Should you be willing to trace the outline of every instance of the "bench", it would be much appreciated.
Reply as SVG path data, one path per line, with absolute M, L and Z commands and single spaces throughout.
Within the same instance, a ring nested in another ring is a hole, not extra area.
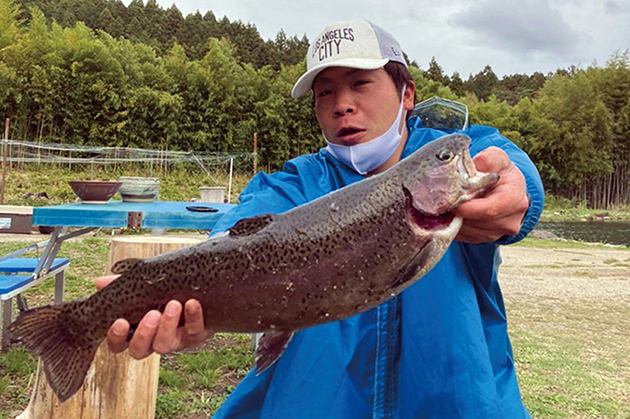
M 52 277 L 55 277 L 55 294 L 54 301 L 56 305 L 63 301 L 64 285 L 64 277 L 65 271 L 69 266 L 69 259 L 65 258 L 54 258 L 47 272 L 37 276 L 35 273 L 40 262 L 40 259 L 34 258 L 8 258 L 10 259 L 0 260 L 0 301 L 1 305 L 0 316 L 1 323 L 0 330 L 0 348 L 4 351 L 8 346 L 8 337 L 6 332 L 8 327 L 12 322 L 13 306 L 13 297 L 18 297 L 18 304 L 21 310 L 26 308 L 20 299 L 21 293 L 35 286 Z

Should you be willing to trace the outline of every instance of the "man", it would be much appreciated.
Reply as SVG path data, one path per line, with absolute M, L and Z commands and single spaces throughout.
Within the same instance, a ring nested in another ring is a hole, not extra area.
M 441 261 L 422 279 L 395 298 L 374 309 L 351 318 L 297 332 L 281 359 L 260 375 L 249 373 L 217 413 L 216 418 L 507 418 L 529 417 L 519 395 L 497 271 L 500 261 L 498 246 L 520 240 L 535 226 L 543 207 L 543 191 L 538 173 L 527 155 L 492 128 L 473 126 L 463 131 L 473 139 L 470 150 L 480 171 L 501 173 L 501 180 L 487 196 L 462 204 L 456 212 L 465 219 L 463 228 Z M 428 142 L 447 134 L 443 131 L 423 128 L 417 116 L 406 121 L 406 114 L 414 108 L 415 88 L 397 41 L 383 29 L 363 20 L 329 25 L 312 44 L 307 54 L 307 71 L 293 87 L 294 98 L 312 91 L 317 119 L 329 146 L 315 154 L 302 156 L 286 163 L 283 171 L 269 175 L 260 172 L 241 193 L 241 204 L 221 220 L 215 230 L 223 231 L 240 219 L 263 213 L 281 213 L 371 175 L 383 172 Z M 199 302 L 192 300 L 185 303 L 185 327 L 176 328 L 183 308 L 179 302 L 169 302 L 163 315 L 156 311 L 146 314 L 129 345 L 130 355 L 140 359 L 153 351 L 165 353 L 195 344 L 206 338 Z M 113 351 L 123 351 L 129 324 L 120 319 L 111 328 L 107 340 Z

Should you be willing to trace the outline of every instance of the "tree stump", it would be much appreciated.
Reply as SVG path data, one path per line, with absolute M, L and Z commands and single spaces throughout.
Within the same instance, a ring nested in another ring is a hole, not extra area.
M 125 352 L 118 354 L 111 353 L 104 342 L 98 350 L 81 389 L 71 398 L 61 404 L 48 384 L 40 362 L 38 366 L 33 392 L 28 407 L 15 419 L 154 419 L 159 375 L 160 356 L 155 354 L 138 362 Z M 147 258 L 179 248 L 198 244 L 202 239 L 183 238 L 163 236 L 137 236 L 133 237 L 117 238 L 112 240 L 105 274 L 111 273 L 111 268 L 115 262 L 129 257 Z

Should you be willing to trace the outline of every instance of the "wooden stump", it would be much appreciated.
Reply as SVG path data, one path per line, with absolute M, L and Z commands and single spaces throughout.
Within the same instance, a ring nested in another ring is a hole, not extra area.
M 160 359 L 159 355 L 155 354 L 140 361 L 134 360 L 125 352 L 118 354 L 111 353 L 104 342 L 98 350 L 82 388 L 72 397 L 61 405 L 48 384 L 40 362 L 38 366 L 32 397 L 26 410 L 15 419 L 153 419 L 155 415 Z M 147 258 L 179 248 L 193 245 L 201 241 L 197 239 L 162 236 L 137 236 L 133 237 L 117 238 L 112 240 L 106 271 L 108 275 L 114 263 L 120 260 L 132 257 Z

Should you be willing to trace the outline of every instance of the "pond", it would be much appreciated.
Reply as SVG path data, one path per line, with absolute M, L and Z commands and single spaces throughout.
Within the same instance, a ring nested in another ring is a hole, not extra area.
M 593 221 L 591 222 L 542 222 L 538 224 L 537 229 L 549 231 L 562 238 L 590 242 L 597 242 L 621 245 L 630 246 L 630 222 Z

